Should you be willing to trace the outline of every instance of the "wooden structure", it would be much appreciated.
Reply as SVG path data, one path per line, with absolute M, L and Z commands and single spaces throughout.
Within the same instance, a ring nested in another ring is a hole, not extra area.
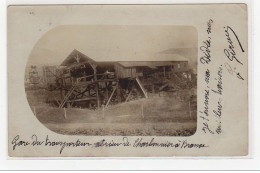
M 166 73 L 171 71 L 172 72 L 184 72 L 188 71 L 188 61 L 184 59 L 183 60 L 183 61 L 139 61 L 132 62 L 128 61 L 120 61 L 116 63 L 115 64 L 115 70 L 120 78 L 125 78 L 130 77 L 134 78 L 135 77 L 142 77 L 146 74 L 148 74 L 152 72 L 162 72 L 166 77 Z
M 59 69 L 55 68 L 46 70 L 46 67 L 44 71 L 45 78 L 49 78 L 47 76 L 52 74 L 52 77 L 55 77 L 55 89 L 60 91 L 60 99 L 58 102 L 60 108 L 68 106 L 73 106 L 82 104 L 88 108 L 98 108 L 102 105 L 106 107 L 112 103 L 118 103 L 122 101 L 127 101 L 141 97 L 148 98 L 148 91 L 153 93 L 168 88 L 180 88 L 184 86 L 180 86 L 176 87 L 178 82 L 180 83 L 184 81 L 186 82 L 190 80 L 190 73 L 188 69 L 188 61 L 184 59 L 176 61 L 154 61 L 144 62 L 140 61 L 130 62 L 125 61 L 109 62 L 102 62 L 96 61 L 76 50 L 73 50 L 69 56 L 60 64 Z M 48 79 L 45 79 L 46 83 L 48 83 Z

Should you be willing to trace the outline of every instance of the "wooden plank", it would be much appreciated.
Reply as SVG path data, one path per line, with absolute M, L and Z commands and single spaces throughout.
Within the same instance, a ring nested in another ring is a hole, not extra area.
M 117 95 L 117 99 L 120 104 L 121 101 L 120 92 L 119 83 L 118 85 L 119 81 L 118 79 L 116 85 Z
M 68 119 L 67 118 L 66 108 L 64 106 L 64 119 Z
M 144 110 L 143 101 L 141 104 L 141 112 L 142 118 L 144 121 L 145 116 L 144 118 Z
M 126 102 L 127 102 L 131 95 L 134 89 L 134 87 L 132 87 L 131 90 L 128 95 L 125 101 Z
M 97 65 L 95 64 L 91 64 L 90 62 L 91 67 L 92 66 L 94 73 L 94 82 L 96 83 L 95 87 L 96 95 L 97 108 L 101 107 L 100 106 L 99 97 L 99 89 L 97 77 L 97 70 L 96 69 Z
M 73 85 L 67 94 L 64 98 L 59 106 L 59 108 L 62 108 L 69 98 L 70 96 L 73 92 L 77 85 L 77 83 L 74 84 L 76 85 Z
M 136 78 L 136 80 L 143 93 L 146 99 L 147 98 L 148 98 L 147 92 L 145 90 L 142 84 L 139 79 L 140 78 Z
M 99 86 L 97 82 L 96 89 L 96 93 L 97 105 L 98 109 L 100 107 L 100 103 L 99 90 Z
M 98 80 L 86 82 L 78 84 L 79 87 L 86 86 L 94 84 L 96 85 L 96 83 L 101 82 L 112 82 L 117 80 L 115 79 L 104 79 L 102 80 Z
M 112 92 L 105 106 L 105 109 L 107 107 L 111 100 L 114 93 L 116 89 L 116 87 L 115 87 Z
M 105 83 L 105 87 L 106 85 L 105 90 L 105 100 L 108 100 L 108 96 L 109 98 L 108 93 L 108 85 L 106 81 Z
M 164 79 L 166 77 L 165 66 L 163 67 L 164 73 Z
M 190 98 L 189 101 L 189 113 L 190 119 L 192 117 L 191 113 L 191 109 Z
M 85 101 L 92 100 L 96 100 L 96 98 L 90 97 L 86 98 L 80 99 L 69 100 L 66 102 L 72 102 Z

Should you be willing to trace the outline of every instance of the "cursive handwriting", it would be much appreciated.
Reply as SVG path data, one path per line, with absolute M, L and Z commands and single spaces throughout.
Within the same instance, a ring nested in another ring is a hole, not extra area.
M 229 44 L 227 49 L 224 49 L 224 53 L 227 58 L 231 61 L 233 61 L 235 58 L 235 61 L 241 65 L 243 65 L 243 63 L 237 58 L 237 54 L 235 48 L 233 40 L 231 39 L 231 35 L 229 34 L 231 34 L 236 37 L 235 38 L 239 46 L 242 53 L 245 52 L 239 39 L 237 35 L 233 29 L 229 26 L 226 26 L 225 29 L 225 34 L 228 44 Z M 236 68 L 233 68 L 227 63 L 226 62 L 225 66 L 229 73 L 231 74 L 235 73 L 238 79 L 244 80 L 244 79 L 239 72 L 236 72 Z
M 94 147 L 111 147 L 122 146 L 120 145 L 125 146 L 130 146 L 130 142 L 129 144 L 128 139 L 129 138 L 125 137 L 123 138 L 123 142 L 114 142 L 113 140 L 110 142 L 108 142 L 104 139 L 98 142 L 94 143 Z
M 226 69 L 227 69 L 228 73 L 232 75 L 235 74 L 238 79 L 243 80 L 244 80 L 244 79 L 238 71 L 237 73 L 235 66 L 233 69 L 229 63 L 226 63 L 224 64 Z
M 231 35 L 229 34 L 233 34 L 235 36 L 236 40 L 239 45 L 240 48 L 243 53 L 244 51 L 244 50 L 238 37 L 234 30 L 229 26 L 224 27 L 225 31 L 224 29 L 225 33 L 226 39 L 228 43 L 228 48 L 226 49 L 224 49 L 224 53 L 229 60 L 232 61 L 235 59 L 239 64 L 243 65 L 243 64 L 239 59 L 238 61 L 236 50 L 235 52 L 235 48 L 233 40 L 231 39 Z
M 227 40 L 232 48 L 234 48 L 233 43 L 233 42 L 230 37 L 229 32 L 230 30 L 236 38 L 237 41 L 240 47 L 242 52 L 245 52 L 237 35 L 233 29 L 229 26 L 226 27 L 223 28 L 225 28 L 226 36 Z
M 203 144 L 192 144 L 187 142 L 187 140 L 186 140 L 182 141 L 181 149 L 182 148 L 202 148 L 209 147 L 207 145 Z
M 172 148 L 183 148 L 181 149 L 188 148 L 202 148 L 209 147 L 205 144 L 199 143 L 190 143 L 186 140 L 181 141 L 180 139 L 177 143 L 168 142 L 170 141 L 162 142 L 155 142 L 155 139 L 153 138 L 149 141 L 143 141 L 143 138 L 137 138 L 134 143 L 133 146 L 133 147 L 137 148 L 138 147 L 142 148 L 145 147 L 155 147 Z
M 47 134 L 45 142 L 45 146 L 49 146 L 51 147 L 58 146 L 62 147 L 60 149 L 60 154 L 61 154 L 65 147 L 83 147 L 93 145 L 87 142 L 81 142 L 78 138 L 76 142 L 72 142 L 60 141 L 50 141 L 48 137 L 48 136 Z
M 90 147 L 96 148 L 105 147 L 123 147 L 144 148 L 151 147 L 172 148 L 178 148 L 182 149 L 195 148 L 202 148 L 209 147 L 208 145 L 201 143 L 193 143 L 189 142 L 186 140 L 178 140 L 174 142 L 166 141 L 156 141 L 156 138 L 152 138 L 144 140 L 141 136 L 141 138 L 136 138 L 132 144 L 128 138 L 129 137 L 124 137 L 119 141 L 109 140 L 103 139 L 99 141 L 91 143 L 87 142 L 83 142 L 78 139 L 77 140 L 72 142 L 70 141 L 64 141 L 60 140 L 58 141 L 53 139 L 51 140 L 48 135 L 46 136 L 45 140 L 39 140 L 37 135 L 33 134 L 29 140 L 31 141 L 22 140 L 20 139 L 20 135 L 16 135 L 11 142 L 12 146 L 13 146 L 13 150 L 16 150 L 18 146 L 19 147 L 27 147 L 29 146 L 34 147 L 38 146 L 47 147 L 47 149 L 50 147 L 57 147 L 60 149 L 59 153 L 62 154 L 65 148 L 71 148 L 81 147 L 85 148 Z
M 213 20 L 211 18 L 207 23 L 208 29 L 207 27 L 207 32 L 209 35 L 212 31 L 212 26 Z
M 211 37 L 208 37 L 208 39 L 204 41 L 203 42 L 204 45 L 200 47 L 201 52 L 204 54 L 200 59 L 200 62 L 203 64 L 209 64 L 210 61 L 211 63 L 211 56 L 210 51 L 211 53 L 210 49 L 211 45 Z
M 215 134 L 214 133 L 209 127 L 208 123 L 206 122 L 203 123 L 203 128 L 201 129 L 205 132 L 204 133 L 210 132 L 211 134 Z
M 20 139 L 19 141 L 20 137 L 18 134 L 12 141 L 11 143 L 13 146 L 13 150 L 15 150 L 17 146 L 26 146 L 30 145 L 30 142 L 25 141 L 21 140 Z
M 209 116 L 209 112 L 208 114 L 209 110 L 209 95 L 210 93 L 208 89 L 205 89 L 204 92 L 204 111 L 202 112 L 203 111 L 199 111 L 205 115 L 205 116 Z
M 205 80 L 206 84 L 209 84 L 210 78 L 210 70 L 208 68 L 205 72 Z
M 214 115 L 219 119 L 221 118 L 222 112 L 222 100 L 220 97 L 219 100 L 217 104 L 217 110 L 213 110 Z
M 222 65 L 221 65 L 218 70 L 217 76 L 218 77 L 214 79 L 217 81 L 217 89 L 216 90 L 212 89 L 211 90 L 215 93 L 220 94 L 218 95 L 222 95 L 222 89 L 223 91 L 222 82 L 222 72 L 223 68 L 222 70 Z
M 203 44 L 200 48 L 200 52 L 201 51 L 203 55 L 200 59 L 200 62 L 203 64 L 209 64 L 211 61 L 211 49 L 210 51 L 211 43 L 211 39 L 210 35 L 212 32 L 212 25 L 213 21 L 211 18 L 207 23 L 207 29 L 206 31 L 208 35 L 208 37 L 204 42 L 203 40 Z
M 140 148 L 145 147 L 167 147 L 165 148 L 171 147 L 178 148 L 180 145 L 180 143 L 176 143 L 168 142 L 169 141 L 165 142 L 154 142 L 154 138 L 153 138 L 149 141 L 143 141 L 143 138 L 137 138 L 134 143 L 133 146 L 133 147 L 137 148 L 138 147 L 142 147 Z

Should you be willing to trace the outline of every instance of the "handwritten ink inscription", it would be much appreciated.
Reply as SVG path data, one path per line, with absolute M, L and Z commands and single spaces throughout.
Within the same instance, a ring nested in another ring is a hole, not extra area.
M 218 70 L 217 77 L 213 79 L 215 80 L 217 84 L 216 85 L 216 89 L 211 89 L 211 91 L 217 94 L 222 95 L 222 91 L 223 89 L 222 84 L 223 84 L 222 80 L 223 74 L 222 75 L 223 68 L 222 70 L 222 65 L 221 65 Z
M 11 142 L 13 151 L 14 150 L 18 150 L 18 148 L 25 147 L 35 147 L 40 146 L 49 148 L 50 147 L 58 147 L 59 149 L 59 154 L 63 154 L 62 153 L 65 149 L 66 148 L 86 148 L 84 149 L 91 148 L 112 147 L 122 147 L 143 148 L 151 147 L 168 148 L 175 148 L 186 149 L 197 148 L 197 149 L 209 147 L 208 145 L 201 143 L 192 143 L 187 140 L 177 140 L 177 142 L 172 142 L 168 141 L 162 142 L 157 142 L 154 137 L 149 140 L 145 140 L 141 137 L 136 139 L 132 142 L 127 138 L 129 137 L 122 137 L 122 139 L 118 141 L 113 140 L 109 140 L 103 139 L 99 141 L 93 142 L 93 143 L 82 141 L 78 139 L 75 141 L 57 141 L 53 139 L 50 139 L 48 134 L 44 140 L 39 140 L 37 136 L 38 135 L 33 134 L 29 140 L 25 140 L 20 138 L 20 135 L 16 135 Z
M 203 93 L 204 96 L 203 101 L 203 110 L 199 111 L 200 112 L 200 116 L 199 116 L 202 120 L 202 130 L 204 133 L 215 134 L 220 134 L 222 130 L 221 129 L 222 104 L 223 86 L 223 65 L 219 65 L 217 72 L 216 77 L 213 76 L 216 75 L 212 73 L 210 69 L 213 69 L 208 67 L 205 71 L 205 75 L 204 79 L 206 86 Z M 207 26 L 206 33 L 208 37 L 203 43 L 201 47 L 200 46 L 201 53 L 204 55 L 200 58 L 200 62 L 206 66 L 210 64 L 210 63 L 214 63 L 213 54 L 212 56 L 210 48 L 211 49 L 213 41 L 212 36 L 214 29 L 213 23 L 214 23 L 213 19 L 211 19 L 207 22 Z M 216 101 L 215 103 L 213 98 L 218 98 L 217 104 Z
M 225 26 L 224 29 L 226 40 L 228 44 L 227 48 L 224 49 L 224 53 L 226 57 L 227 57 L 230 62 L 235 62 L 239 65 L 243 66 L 243 64 L 239 58 L 237 56 L 237 50 L 235 45 L 237 45 L 238 49 L 243 53 L 245 52 L 239 39 L 238 36 L 234 30 L 229 26 Z M 231 75 L 235 74 L 238 79 L 243 80 L 245 80 L 244 79 L 240 73 L 241 72 L 237 72 L 236 67 L 232 67 L 229 63 L 225 63 L 225 66 L 227 70 Z M 235 41 L 232 40 L 235 39 Z
M 212 35 L 214 31 L 214 22 L 211 18 L 207 23 L 207 27 L 206 32 L 207 38 L 203 42 L 200 48 L 200 50 L 203 56 L 200 59 L 201 64 L 203 64 L 206 69 L 204 73 L 205 77 L 204 78 L 205 86 L 203 96 L 204 94 L 203 103 L 203 108 L 199 111 L 203 126 L 202 129 L 203 133 L 218 134 L 222 133 L 222 121 L 221 121 L 223 114 L 223 102 L 224 104 L 223 95 L 224 90 L 223 86 L 224 70 L 227 70 L 228 73 L 235 76 L 240 80 L 244 80 L 243 74 L 239 73 L 238 67 L 243 67 L 243 60 L 239 55 L 245 51 L 240 40 L 238 35 L 235 31 L 235 29 L 229 26 L 224 27 L 225 38 L 226 44 L 223 50 L 224 56 L 226 58 L 221 64 L 217 65 L 211 51 L 214 39 Z M 214 66 L 208 67 L 209 64 L 214 64 Z M 214 68 L 214 73 L 212 72 Z
M 203 45 L 201 47 L 200 45 L 200 50 L 203 55 L 200 59 L 200 62 L 203 64 L 209 64 L 211 61 L 211 49 L 210 51 L 211 45 L 211 37 L 210 35 L 212 31 L 212 25 L 213 21 L 211 18 L 207 23 L 207 29 L 206 31 L 208 35 L 208 38 L 207 39 L 203 41 Z

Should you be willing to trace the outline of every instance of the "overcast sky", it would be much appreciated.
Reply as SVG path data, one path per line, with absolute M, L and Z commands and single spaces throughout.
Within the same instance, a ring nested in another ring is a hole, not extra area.
M 38 64 L 59 65 L 75 48 L 91 58 L 98 61 L 129 61 L 154 60 L 170 60 L 168 56 L 164 59 L 163 56 L 159 59 L 149 59 L 150 55 L 174 48 L 197 48 L 197 31 L 194 27 L 188 26 L 124 26 L 110 25 L 112 26 L 104 25 L 86 25 L 82 26 L 72 25 L 67 25 L 54 28 L 41 37 L 41 38 L 34 47 L 30 55 L 28 64 Z M 196 60 L 198 55 L 193 55 Z M 182 55 L 174 55 L 177 56 L 184 56 Z M 134 56 L 136 55 L 142 55 L 140 56 Z

